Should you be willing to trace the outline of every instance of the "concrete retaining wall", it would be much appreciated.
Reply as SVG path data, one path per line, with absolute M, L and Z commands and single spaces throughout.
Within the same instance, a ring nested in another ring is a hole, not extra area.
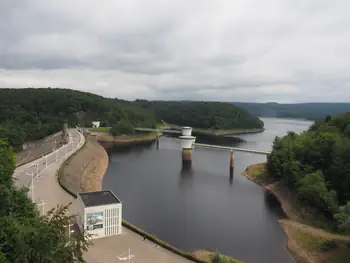
M 86 141 L 84 146 L 78 151 L 69 158 L 61 167 L 58 174 L 60 184 L 68 191 L 75 194 L 79 192 L 83 192 L 98 191 L 102 189 L 102 180 L 106 170 L 108 166 L 108 156 L 106 152 L 102 146 L 97 142 L 95 138 L 86 135 Z

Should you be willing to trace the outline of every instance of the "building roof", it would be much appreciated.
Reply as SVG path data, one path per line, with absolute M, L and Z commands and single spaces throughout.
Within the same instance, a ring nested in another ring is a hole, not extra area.
M 89 192 L 80 193 L 78 194 L 80 197 L 86 208 L 87 207 L 98 206 L 102 205 L 117 204 L 122 202 L 116 197 L 112 191 L 108 190 L 105 191 Z

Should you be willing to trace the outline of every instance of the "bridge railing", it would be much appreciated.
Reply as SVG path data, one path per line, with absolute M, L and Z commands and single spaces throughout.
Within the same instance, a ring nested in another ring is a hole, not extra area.
M 270 154 L 272 152 L 266 151 L 262 151 L 249 149 L 239 148 L 225 146 L 213 145 L 208 144 L 194 143 L 193 146 L 196 147 L 208 148 L 224 150 L 229 151 L 237 151 L 251 153 L 266 155 Z

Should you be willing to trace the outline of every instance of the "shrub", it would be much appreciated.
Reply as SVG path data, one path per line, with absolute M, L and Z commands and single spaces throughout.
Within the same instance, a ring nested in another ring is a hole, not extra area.
M 121 121 L 114 125 L 112 127 L 110 131 L 113 136 L 122 135 L 126 135 L 133 134 L 134 132 L 134 127 L 128 122 L 124 120 L 121 120 Z
M 332 240 L 324 240 L 320 242 L 320 247 L 321 251 L 328 251 L 337 247 L 337 244 L 335 240 L 331 239 Z

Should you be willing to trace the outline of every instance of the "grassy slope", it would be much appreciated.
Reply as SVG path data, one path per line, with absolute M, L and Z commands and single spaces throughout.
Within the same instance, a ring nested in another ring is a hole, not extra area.
M 109 132 L 111 129 L 111 127 L 100 127 L 96 128 L 89 128 L 88 130 L 92 132 L 98 132 L 105 133 L 109 133 Z
M 196 258 L 197 258 L 206 262 L 210 263 L 210 259 L 212 252 L 205 250 L 197 250 L 192 253 Z M 230 259 L 234 262 L 237 263 L 245 263 L 242 261 L 238 261 L 238 260 L 231 257 L 224 256 L 225 258 Z

